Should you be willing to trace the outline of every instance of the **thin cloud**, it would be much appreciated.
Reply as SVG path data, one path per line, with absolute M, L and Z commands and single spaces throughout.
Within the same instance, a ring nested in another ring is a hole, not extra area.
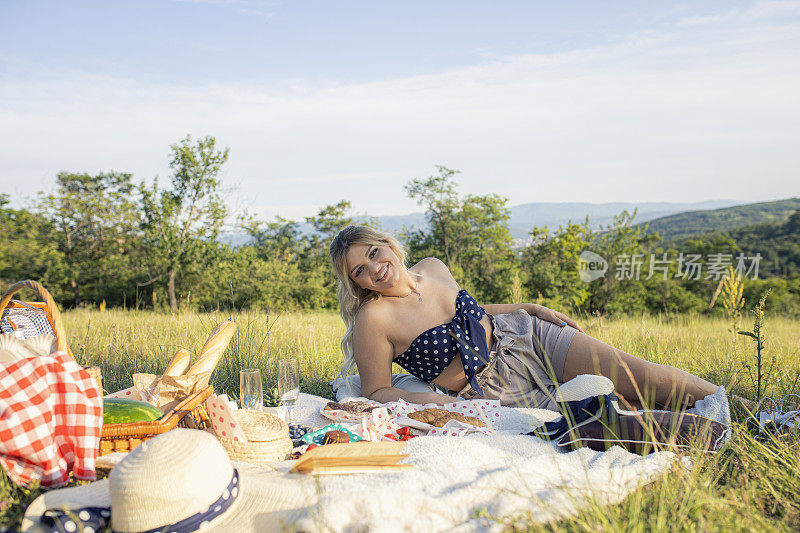
M 680 200 L 688 194 L 700 199 L 730 196 L 732 189 L 750 195 L 752 179 L 759 178 L 763 197 L 800 194 L 794 182 L 800 162 L 794 148 L 799 142 L 800 103 L 795 96 L 800 88 L 800 21 L 786 15 L 799 3 L 760 3 L 750 10 L 726 12 L 715 17 L 684 17 L 674 24 L 615 38 L 607 45 L 561 53 L 518 55 L 427 75 L 354 84 L 319 84 L 296 80 L 268 86 L 236 83 L 195 86 L 154 83 L 62 70 L 57 74 L 6 79 L 0 88 L 0 132 L 6 140 L 0 149 L 4 170 L 0 184 L 21 183 L 66 169 L 133 171 L 139 179 L 168 174 L 168 147 L 190 131 L 194 136 L 212 134 L 232 151 L 226 172 L 256 204 L 266 194 L 272 210 L 283 204 L 293 219 L 303 210 L 348 197 L 357 211 L 385 214 L 375 206 L 395 206 L 394 213 L 418 210 L 402 189 L 409 179 L 430 175 L 438 162 L 465 171 L 460 177 L 464 193 L 496 192 L 511 198 L 512 204 L 534 201 Z M 722 175 L 729 189 L 717 190 Z
M 273 8 L 278 5 L 276 2 L 256 0 L 172 0 L 175 2 L 193 4 L 205 4 L 210 5 L 232 7 L 238 12 L 245 15 L 252 15 L 267 19 L 271 19 L 276 17 L 276 13 Z

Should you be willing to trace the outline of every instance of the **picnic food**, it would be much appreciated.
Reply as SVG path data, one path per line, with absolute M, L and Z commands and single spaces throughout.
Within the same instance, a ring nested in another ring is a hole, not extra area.
M 348 413 L 355 414 L 360 414 L 369 413 L 374 409 L 379 408 L 370 403 L 363 401 L 352 401 L 340 403 L 331 401 L 326 404 L 325 410 L 342 410 Z
M 112 424 L 136 422 L 145 422 L 157 420 L 163 416 L 163 412 L 158 408 L 146 402 L 124 398 L 109 398 L 103 400 L 103 425 Z
M 449 413 L 449 415 L 436 418 L 431 425 L 438 427 L 442 427 L 450 420 L 455 420 L 464 423 L 470 424 L 479 427 L 485 427 L 485 424 L 476 417 L 468 416 L 463 415 L 459 413 Z
M 189 351 L 185 349 L 179 349 L 177 353 L 173 357 L 167 368 L 162 375 L 167 376 L 178 376 L 183 374 L 189 366 L 191 355 Z
M 348 440 L 343 442 L 356 442 L 364 440 L 363 437 L 351 431 L 346 427 L 340 424 L 331 424 L 309 432 L 301 437 L 301 439 L 304 443 L 321 445 L 325 444 L 325 437 L 327 433 L 335 431 L 343 433 L 348 436 Z
M 349 443 L 350 439 L 348 434 L 342 431 L 333 430 L 325 433 L 323 444 L 344 443 Z
M 484 423 L 476 417 L 466 416 L 460 413 L 448 411 L 441 409 L 433 408 L 429 408 L 407 414 L 409 418 L 424 423 L 432 425 L 436 427 L 443 427 L 448 421 L 453 420 L 473 425 L 479 427 L 485 427 Z
M 406 426 L 397 429 L 394 433 L 388 433 L 383 435 L 383 437 L 396 441 L 407 441 L 413 438 L 417 437 L 417 435 L 413 434 L 410 429 Z
M 289 429 L 290 437 L 294 439 L 296 438 L 298 439 L 310 431 L 312 429 L 308 426 L 306 426 L 295 424 L 290 424 Z
M 230 321 L 226 321 L 218 325 L 210 334 L 195 363 L 185 374 L 191 376 L 206 373 L 210 374 L 200 386 L 205 386 L 211 373 L 215 368 L 218 362 L 228 345 L 237 328 L 236 324 Z
M 302 445 L 303 441 L 300 439 L 311 430 L 311 427 L 294 424 L 289 424 L 289 435 L 292 440 L 293 446 L 297 447 Z
M 161 376 L 152 381 L 149 387 L 141 389 L 134 375 L 134 384 L 138 389 L 143 400 L 156 405 L 164 405 L 165 402 L 160 402 L 160 388 L 163 378 L 168 377 L 180 376 L 185 371 L 189 364 L 190 358 L 190 353 L 184 349 L 179 349 L 172 359 L 167 368 Z
M 418 411 L 412 412 L 408 416 L 414 420 L 425 423 L 430 424 L 437 418 L 444 416 L 448 416 L 449 412 L 443 409 L 435 408 L 429 408 Z

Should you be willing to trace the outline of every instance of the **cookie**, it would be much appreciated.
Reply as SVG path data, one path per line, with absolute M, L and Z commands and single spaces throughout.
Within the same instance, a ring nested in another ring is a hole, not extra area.
M 342 431 L 336 430 L 325 432 L 323 444 L 342 443 L 349 443 L 350 438 L 348 434 Z

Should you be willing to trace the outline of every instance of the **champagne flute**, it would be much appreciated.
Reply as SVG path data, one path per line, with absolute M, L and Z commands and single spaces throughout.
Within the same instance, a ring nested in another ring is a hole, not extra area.
M 287 407 L 287 423 L 292 423 L 292 412 L 299 395 L 299 365 L 297 359 L 280 359 L 278 362 L 278 391 L 281 404 Z
M 263 403 L 263 389 L 261 377 L 261 373 L 259 369 L 244 369 L 240 371 L 240 398 L 241 408 L 258 411 L 262 411 Z

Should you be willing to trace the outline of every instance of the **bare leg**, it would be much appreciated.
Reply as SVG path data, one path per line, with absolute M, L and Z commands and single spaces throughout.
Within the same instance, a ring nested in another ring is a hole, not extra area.
M 626 353 L 585 334 L 578 332 L 573 338 L 566 356 L 562 380 L 567 381 L 581 374 L 599 374 L 611 379 L 618 393 L 633 406 L 656 404 L 677 409 L 693 405 L 695 401 L 717 391 L 718 387 L 689 373 L 671 366 L 649 362 Z

